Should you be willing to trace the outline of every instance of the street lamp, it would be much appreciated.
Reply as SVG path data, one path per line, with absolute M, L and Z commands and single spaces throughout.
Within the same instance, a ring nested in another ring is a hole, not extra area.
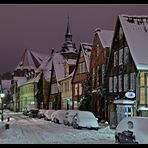
M 2 109 L 1 117 L 1 121 L 3 121 L 3 99 L 5 96 L 5 94 L 3 93 L 0 94 L 1 100 L 1 111 Z

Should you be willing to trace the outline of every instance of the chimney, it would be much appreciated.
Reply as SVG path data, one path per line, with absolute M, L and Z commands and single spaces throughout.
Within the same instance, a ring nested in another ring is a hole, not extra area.
M 101 29 L 100 28 L 96 28 L 95 31 L 95 33 L 99 31 L 101 31 Z
M 54 52 L 54 48 L 52 48 L 51 51 L 51 55 L 53 55 L 55 51 Z

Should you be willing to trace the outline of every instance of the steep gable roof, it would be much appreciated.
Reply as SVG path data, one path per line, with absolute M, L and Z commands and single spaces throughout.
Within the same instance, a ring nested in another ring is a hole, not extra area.
M 131 53 L 133 59 L 138 70 L 139 69 L 144 70 L 144 69 L 148 70 L 148 16 L 142 16 L 144 15 L 139 16 L 135 15 L 119 15 L 118 18 L 120 22 L 123 29 L 124 34 L 129 47 L 129 49 Z
M 105 30 L 98 28 L 96 28 L 95 32 L 97 33 L 99 37 L 102 44 L 103 48 L 110 47 L 111 47 L 113 37 L 114 31 L 110 30 Z
M 86 62 L 87 71 L 89 72 L 90 63 L 90 59 L 92 47 L 92 44 L 88 43 L 80 43 L 80 45 L 82 49 L 83 54 Z
M 57 80 L 58 81 L 63 78 L 64 78 L 64 59 L 61 53 L 59 52 L 55 52 L 54 56 L 53 54 L 53 60 L 52 58 L 53 62 L 54 68 Z
M 16 70 L 19 69 L 27 69 L 31 70 L 29 69 L 34 69 L 38 68 L 42 61 L 48 57 L 48 55 L 37 52 L 30 50 L 25 49 L 25 50 L 18 65 L 17 64 Z
M 51 77 L 52 63 L 52 56 L 49 56 L 48 58 L 44 60 L 41 64 L 36 70 L 36 72 L 43 72 L 43 75 L 47 82 L 48 81 L 49 82 Z
M 74 70 L 73 76 L 72 77 L 72 81 L 73 81 L 77 70 L 80 56 L 81 52 L 82 51 L 86 64 L 87 71 L 89 72 L 90 60 L 91 52 L 92 48 L 92 44 L 88 43 L 80 42 L 80 48 L 77 58 L 76 62 L 76 66 Z

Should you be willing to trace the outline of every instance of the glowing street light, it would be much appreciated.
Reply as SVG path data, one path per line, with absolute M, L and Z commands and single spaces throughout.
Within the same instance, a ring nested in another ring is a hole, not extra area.
M 1 100 L 1 111 L 2 109 L 1 117 L 1 121 L 3 121 L 3 99 L 5 96 L 5 94 L 3 93 L 0 94 Z

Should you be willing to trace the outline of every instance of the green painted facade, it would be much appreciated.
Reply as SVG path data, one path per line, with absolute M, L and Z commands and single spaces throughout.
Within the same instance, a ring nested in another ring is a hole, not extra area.
M 20 101 L 20 110 L 21 112 L 24 108 L 28 107 L 26 108 L 31 107 L 36 107 L 36 100 L 35 96 L 37 88 L 37 83 L 28 83 L 30 84 L 25 84 L 21 86 L 20 87 L 20 99 L 19 97 Z

